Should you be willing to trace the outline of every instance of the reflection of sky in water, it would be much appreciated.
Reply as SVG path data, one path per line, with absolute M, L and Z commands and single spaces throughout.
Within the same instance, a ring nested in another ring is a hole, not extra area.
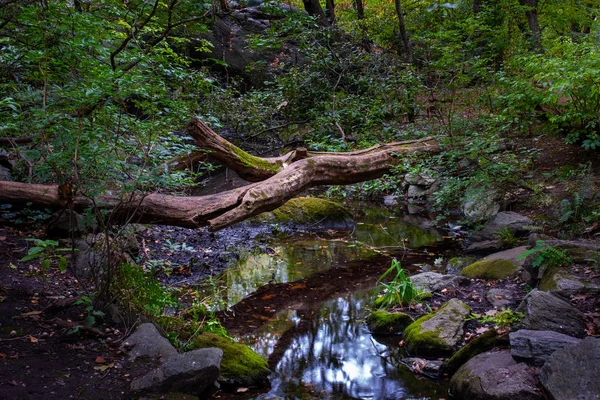
M 305 398 L 309 392 L 313 398 L 399 399 L 408 398 L 415 395 L 430 394 L 437 388 L 435 383 L 427 381 L 418 381 L 402 366 L 397 368 L 398 362 L 390 363 L 390 359 L 398 356 L 389 354 L 389 349 L 373 339 L 363 323 L 359 322 L 363 317 L 363 307 L 368 298 L 369 293 L 355 294 L 325 302 L 319 311 L 319 317 L 307 322 L 308 326 L 295 333 L 289 345 L 278 362 L 271 378 L 272 391 L 258 398 L 267 399 L 290 398 Z M 278 316 L 277 320 L 264 326 L 260 332 L 248 335 L 241 339 L 261 355 L 268 357 L 272 352 L 282 333 L 298 324 L 299 320 L 294 312 L 285 312 Z
M 249 254 L 241 259 L 238 264 L 229 268 L 219 279 L 226 290 L 227 306 L 232 306 L 267 283 L 282 283 L 293 282 L 340 265 L 352 260 L 363 259 L 372 254 L 375 249 L 389 250 L 407 247 L 414 248 L 430 245 L 441 239 L 436 234 L 409 224 L 399 218 L 394 217 L 389 211 L 380 209 L 375 210 L 365 209 L 355 229 L 349 237 L 328 240 L 314 237 L 295 239 L 272 244 L 268 254 L 257 252 Z

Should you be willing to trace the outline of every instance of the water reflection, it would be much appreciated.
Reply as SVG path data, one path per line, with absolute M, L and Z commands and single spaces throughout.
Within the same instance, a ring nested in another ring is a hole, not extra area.
M 398 362 L 401 357 L 399 349 L 390 349 L 386 346 L 375 341 L 362 322 L 369 293 L 361 292 L 334 299 L 323 304 L 316 317 L 302 323 L 293 313 L 282 313 L 272 322 L 263 327 L 260 332 L 239 338 L 264 357 L 271 357 L 270 363 L 277 363 L 271 378 L 271 391 L 258 398 L 265 399 L 292 398 L 369 399 L 402 399 L 426 396 L 435 400 L 435 394 L 444 392 L 438 384 L 427 380 L 417 380 L 409 370 Z M 276 344 L 284 336 L 289 336 L 290 341 L 285 343 L 285 350 L 280 354 L 275 351 Z
M 387 209 L 363 209 L 358 217 L 357 228 L 346 237 L 326 238 L 311 236 L 278 241 L 269 248 L 242 256 L 237 264 L 231 267 L 216 280 L 224 289 L 227 306 L 233 306 L 262 286 L 271 283 L 282 283 L 293 282 L 312 275 L 344 264 L 352 260 L 366 259 L 375 252 L 387 251 L 391 252 L 409 248 L 417 248 L 431 245 L 442 239 L 436 233 L 411 225 L 396 217 Z

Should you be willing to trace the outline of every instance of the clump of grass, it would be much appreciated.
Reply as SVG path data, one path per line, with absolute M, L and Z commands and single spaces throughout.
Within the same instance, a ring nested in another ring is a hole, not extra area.
M 391 308 L 395 306 L 407 306 L 424 298 L 425 292 L 416 288 L 401 266 L 401 263 L 393 258 L 391 266 L 378 280 L 378 284 L 374 293 L 374 304 L 378 309 L 387 308 Z M 395 277 L 388 283 L 382 282 L 386 277 L 395 272 Z

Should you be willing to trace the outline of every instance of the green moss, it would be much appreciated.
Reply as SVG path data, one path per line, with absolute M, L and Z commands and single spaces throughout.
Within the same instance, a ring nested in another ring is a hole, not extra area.
M 449 270 L 459 272 L 467 266 L 475 262 L 476 260 L 472 257 L 454 257 L 449 260 L 447 264 L 447 270 Z
M 312 224 L 324 221 L 334 222 L 352 219 L 351 213 L 342 206 L 334 202 L 323 199 L 308 197 L 293 198 L 277 209 L 269 213 L 265 213 L 259 216 L 259 220 L 267 222 L 303 224 Z
M 407 327 L 404 331 L 403 335 L 405 340 L 408 351 L 412 353 L 423 354 L 432 354 L 442 351 L 448 351 L 446 343 L 439 338 L 439 331 L 434 331 L 422 332 L 422 324 L 435 316 L 435 312 L 424 316 L 418 319 Z
M 209 333 L 205 333 L 194 339 L 195 348 L 217 347 L 223 350 L 223 356 L 221 364 L 221 375 L 219 380 L 226 384 L 245 385 L 252 385 L 265 380 L 269 373 L 268 364 L 264 359 L 248 347 L 242 344 L 234 342 L 233 340 Z
M 470 359 L 477 355 L 490 350 L 500 344 L 501 341 L 496 330 L 490 329 L 478 337 L 473 340 L 454 354 L 451 358 L 447 360 L 445 367 L 446 371 L 451 375 Z
M 267 161 L 262 158 L 252 155 L 248 153 L 236 146 L 230 143 L 229 148 L 232 152 L 234 152 L 242 164 L 247 167 L 260 169 L 269 171 L 275 174 L 281 170 L 281 165 L 271 163 Z
M 414 321 L 412 317 L 407 314 L 399 312 L 374 311 L 367 317 L 366 322 L 370 330 L 375 333 L 382 334 L 387 334 L 400 333 L 409 325 Z
M 491 260 L 480 260 L 466 267 L 461 271 L 461 275 L 472 278 L 499 279 L 503 279 L 514 275 L 517 271 L 517 265 L 510 261 L 501 259 L 493 259 Z

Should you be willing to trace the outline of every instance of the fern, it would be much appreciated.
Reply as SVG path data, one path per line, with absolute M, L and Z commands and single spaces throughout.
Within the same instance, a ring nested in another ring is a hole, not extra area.
M 566 251 L 561 249 L 546 245 L 543 240 L 538 240 L 535 247 L 525 251 L 517 256 L 517 261 L 522 260 L 530 256 L 535 255 L 535 259 L 532 261 L 532 265 L 535 269 L 539 267 L 544 263 L 550 268 L 556 268 L 570 265 L 573 261 Z

